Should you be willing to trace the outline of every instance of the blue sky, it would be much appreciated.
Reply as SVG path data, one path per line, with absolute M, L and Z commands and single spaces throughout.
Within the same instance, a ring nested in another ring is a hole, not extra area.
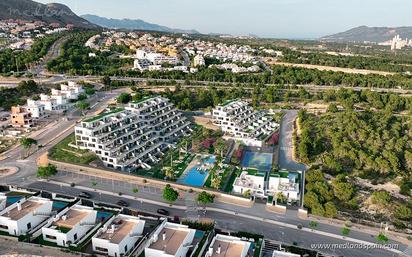
M 56 2 L 67 4 L 76 14 L 92 14 L 112 18 L 121 18 L 142 19 L 148 22 L 176 28 L 189 29 L 195 29 L 203 33 L 227 33 L 237 35 L 253 34 L 263 37 L 290 38 L 315 38 L 349 29 L 360 25 L 377 26 L 412 26 L 412 0 L 406 0 L 50 0 L 36 0 L 43 3 Z

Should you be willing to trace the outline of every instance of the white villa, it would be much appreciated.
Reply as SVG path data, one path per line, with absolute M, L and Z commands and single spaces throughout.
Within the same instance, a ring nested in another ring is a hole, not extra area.
M 212 112 L 214 126 L 215 125 L 219 126 L 225 134 L 225 137 L 240 141 L 246 145 L 251 146 L 256 146 L 261 147 L 268 138 L 279 128 L 279 124 L 276 123 L 271 115 L 264 111 L 256 111 L 246 102 L 238 100 L 232 100 L 218 106 Z
M 218 234 L 214 238 L 211 243 L 208 250 L 205 255 L 205 257 L 244 257 L 249 256 L 249 251 L 251 246 L 251 242 L 241 240 L 240 238 Z
M 299 193 L 300 195 L 298 176 L 300 175 L 296 172 L 288 172 L 286 177 L 280 177 L 279 175 L 275 174 L 270 174 L 268 184 L 268 186 L 266 190 L 267 195 L 270 195 L 275 196 L 279 193 L 281 193 L 290 201 L 295 201 L 299 200 Z M 280 172 L 284 172 L 286 171 L 282 171 Z
M 43 240 L 55 243 L 60 246 L 66 247 L 77 242 L 82 238 L 96 225 L 97 219 L 97 212 L 93 208 L 79 205 L 76 205 L 70 208 L 67 208 L 50 220 L 47 225 L 42 228 L 42 232 Z
M 192 245 L 196 230 L 188 228 L 188 226 L 166 222 L 157 228 L 157 229 L 149 240 L 148 245 L 145 250 L 145 257 L 185 257 L 189 249 Z
M 0 231 L 6 232 L 11 235 L 18 236 L 26 234 L 46 220 L 52 215 L 52 201 L 48 199 L 37 197 L 32 197 L 28 199 L 23 199 L 3 209 L 0 213 Z
M 242 195 L 248 192 L 253 196 L 258 196 L 263 197 L 265 194 L 265 173 L 254 172 L 248 171 L 243 171 L 240 176 L 235 179 L 233 186 L 233 192 L 237 194 L 242 194 Z
M 107 224 L 97 232 L 97 233 L 92 239 L 93 251 L 97 253 L 102 254 L 113 257 L 127 256 L 135 247 L 139 240 L 142 236 L 144 228 L 145 221 L 133 216 L 124 215 L 120 214 L 111 222 Z
M 159 96 L 145 98 L 139 101 L 130 103 L 128 107 L 109 110 L 93 118 L 84 121 L 77 125 L 75 131 L 77 146 L 81 149 L 86 149 L 94 152 L 103 162 L 108 167 L 124 171 L 132 171 L 138 168 L 151 169 L 150 163 L 157 163 L 162 157 L 167 149 L 175 147 L 175 143 L 179 141 L 182 137 L 189 135 L 191 131 L 190 123 L 174 106 L 168 99 Z

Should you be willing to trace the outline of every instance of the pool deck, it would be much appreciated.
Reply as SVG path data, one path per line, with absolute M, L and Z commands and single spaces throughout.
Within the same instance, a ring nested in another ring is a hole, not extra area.
M 177 182 L 180 183 L 187 185 L 183 181 L 186 177 L 188 173 L 192 169 L 199 165 L 199 162 L 201 163 L 202 158 L 204 158 L 209 156 L 207 155 L 196 155 L 193 159 L 188 165 L 185 170 L 182 174 L 178 179 Z M 205 183 L 207 179 L 210 174 L 209 172 L 208 174 L 205 178 L 203 182 L 203 184 Z M 198 158 L 198 157 L 200 156 L 201 157 L 200 161 Z M 191 186 L 193 185 L 188 185 Z

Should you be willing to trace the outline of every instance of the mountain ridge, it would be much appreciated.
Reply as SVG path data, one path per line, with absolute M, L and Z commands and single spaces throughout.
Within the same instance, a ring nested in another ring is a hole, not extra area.
M 15 19 L 25 20 L 30 21 L 42 21 L 48 23 L 58 23 L 62 25 L 72 24 L 78 28 L 98 28 L 98 26 L 76 15 L 70 8 L 65 5 L 57 3 L 44 4 L 40 3 L 30 0 L 0 0 L 0 20 Z
M 346 31 L 322 37 L 319 39 L 323 41 L 334 42 L 372 42 L 379 43 L 391 40 L 394 36 L 399 35 L 403 38 L 412 38 L 412 26 L 390 27 L 377 27 L 361 26 L 356 27 Z
M 199 34 L 199 32 L 195 30 L 178 29 L 147 22 L 143 20 L 139 19 L 118 19 L 108 18 L 90 14 L 81 15 L 82 18 L 90 22 L 106 28 L 113 29 L 141 30 L 156 31 L 163 32 L 176 33 Z

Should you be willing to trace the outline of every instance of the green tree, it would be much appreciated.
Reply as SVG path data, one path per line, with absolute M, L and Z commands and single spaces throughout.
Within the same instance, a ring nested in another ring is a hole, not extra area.
M 337 213 L 337 209 L 334 203 L 332 202 L 328 202 L 324 205 L 325 209 L 325 217 L 334 218 L 336 217 L 338 212 Z
M 332 103 L 328 106 L 328 110 L 326 111 L 333 113 L 335 113 L 339 111 L 336 105 L 337 104 Z
M 381 233 L 377 235 L 376 240 L 381 243 L 387 243 L 389 240 L 387 236 L 385 234 Z
M 37 177 L 41 178 L 45 178 L 46 179 L 57 174 L 57 168 L 53 165 L 48 164 L 50 165 L 43 167 L 39 167 L 37 173 Z
M 139 194 L 139 189 L 138 188 L 134 188 L 133 187 L 132 191 L 137 197 L 138 192 Z M 135 196 L 135 198 L 136 198 L 136 197 Z
M 348 236 L 350 232 L 350 229 L 346 227 L 342 228 L 342 232 L 341 230 L 343 236 Z
M 202 192 L 198 194 L 197 199 L 198 202 L 204 205 L 210 204 L 214 202 L 215 195 L 207 193 L 206 191 L 202 191 Z
M 126 104 L 130 102 L 132 100 L 132 96 L 128 93 L 121 93 L 117 98 L 117 102 L 122 104 Z
M 76 104 L 78 105 L 76 105 L 79 110 L 81 110 L 83 116 L 85 115 L 84 112 L 86 110 L 90 107 L 89 103 L 82 101 L 81 101 Z
M 372 193 L 371 200 L 373 204 L 376 204 L 382 206 L 386 206 L 391 200 L 391 196 L 388 192 L 384 191 L 376 191 Z
M 318 227 L 318 222 L 314 221 L 310 221 L 309 224 L 309 226 L 313 229 L 317 227 Z
M 25 138 L 20 139 L 20 143 L 24 148 L 25 150 L 26 148 L 26 155 L 28 155 L 30 150 L 33 145 L 37 145 L 38 144 L 37 140 L 30 138 L 25 137 Z
M 345 182 L 334 182 L 333 185 L 333 189 L 335 197 L 344 202 L 349 201 L 352 197 L 354 193 L 354 189 L 352 184 Z
M 179 194 L 178 191 L 172 188 L 171 185 L 167 184 L 163 191 L 163 199 L 169 202 L 175 202 L 178 198 Z

